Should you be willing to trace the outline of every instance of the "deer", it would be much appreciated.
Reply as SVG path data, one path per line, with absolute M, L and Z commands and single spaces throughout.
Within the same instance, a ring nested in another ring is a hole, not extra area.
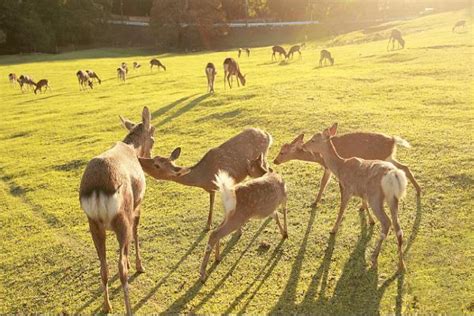
M 154 58 L 150 60 L 150 70 L 152 70 L 155 65 L 158 69 L 159 71 L 160 67 L 164 69 L 166 72 L 166 68 L 158 59 Z
M 389 46 L 391 42 L 392 44 L 392 50 L 396 49 L 395 48 L 395 42 L 396 40 L 398 44 L 398 48 L 402 47 L 401 48 L 403 49 L 405 45 L 405 41 L 402 37 L 401 31 L 397 29 L 393 29 L 391 32 L 389 39 L 389 41 L 387 47 L 387 51 L 389 50 Z
M 466 26 L 466 21 L 464 20 L 459 20 L 461 21 L 457 21 L 453 27 L 452 30 L 453 34 L 454 33 L 456 29 L 462 27 L 464 30 Z
M 140 207 L 145 195 L 146 185 L 145 176 L 137 157 L 150 157 L 154 142 L 154 133 L 155 129 L 151 124 L 151 116 L 148 108 L 144 107 L 142 113 L 142 122 L 136 123 L 120 116 L 121 124 L 129 131 L 123 141 L 117 143 L 110 149 L 90 160 L 85 169 L 81 180 L 79 194 L 80 205 L 87 217 L 91 234 L 100 262 L 100 271 L 104 297 L 103 312 L 108 313 L 112 312 L 112 307 L 109 298 L 108 285 L 108 270 L 106 256 L 106 231 L 114 231 L 119 244 L 119 258 L 118 265 L 119 275 L 124 294 L 125 307 L 127 315 L 132 315 L 132 311 L 129 298 L 128 273 L 130 266 L 128 257 L 130 242 L 134 240 L 136 256 L 136 269 L 139 274 L 144 272 L 140 251 L 138 235 L 138 227 L 140 219 Z
M 47 89 L 50 89 L 47 79 L 41 79 L 35 84 L 36 88 L 35 87 L 34 92 L 36 95 L 38 91 L 41 92 L 43 87 L 45 88 L 44 92 L 46 92 Z
M 93 82 L 89 77 L 89 75 L 85 72 L 81 70 L 80 70 L 76 72 L 76 76 L 78 79 L 80 90 L 83 90 L 87 88 L 88 85 L 90 89 L 93 89 Z
M 356 132 L 339 135 L 332 136 L 332 142 L 340 156 L 344 158 L 356 157 L 371 160 L 384 160 L 392 163 L 399 169 L 403 170 L 416 190 L 417 196 L 421 196 L 421 189 L 408 166 L 404 165 L 396 159 L 397 146 L 409 148 L 410 144 L 405 140 L 397 136 L 388 136 L 384 134 L 364 132 Z M 315 208 L 320 201 L 325 190 L 331 178 L 332 173 L 320 155 L 315 155 L 306 151 L 303 149 L 304 141 L 304 134 L 299 134 L 292 142 L 283 144 L 278 154 L 274 160 L 274 164 L 279 165 L 292 160 L 299 160 L 309 162 L 315 162 L 321 165 L 324 169 L 324 173 L 320 183 L 319 191 L 314 202 L 310 205 Z M 362 204 L 360 211 L 368 210 L 366 205 Z M 374 224 L 373 220 L 368 212 L 370 224 Z
M 122 62 L 120 66 L 124 71 L 125 69 L 126 74 L 128 74 L 128 68 L 127 63 L 123 62 Z
M 294 54 L 294 53 L 298 52 L 301 59 L 302 56 L 301 53 L 300 49 L 301 51 L 302 46 L 298 45 L 295 45 L 291 47 L 289 51 L 287 56 L 288 56 L 289 59 L 292 59 Z
M 97 80 L 98 83 L 101 84 L 101 80 L 97 74 L 97 73 L 92 70 L 86 70 L 86 72 L 90 79 L 93 80 L 93 79 Z
M 21 91 L 24 92 L 23 87 L 25 84 L 27 88 L 28 89 L 33 88 L 36 84 L 30 76 L 26 75 L 20 75 L 17 81 L 19 83 Z
M 272 62 L 275 58 L 276 60 L 276 53 L 279 53 L 280 59 L 282 55 L 283 55 L 286 60 L 288 57 L 288 56 L 284 48 L 280 46 L 277 45 L 272 47 Z
M 142 65 L 137 62 L 133 62 L 133 68 L 134 70 L 138 70 L 141 66 Z
M 242 227 L 248 220 L 256 218 L 261 220 L 270 216 L 275 220 L 283 239 L 288 238 L 286 200 L 287 202 L 287 188 L 284 181 L 280 175 L 274 172 L 271 168 L 267 169 L 261 166 L 258 166 L 261 176 L 236 185 L 234 179 L 225 171 L 219 170 L 215 177 L 214 183 L 218 187 L 224 207 L 225 214 L 222 222 L 216 229 L 212 231 L 205 249 L 205 253 L 200 268 L 200 278 L 203 283 L 206 279 L 206 268 L 212 251 L 215 247 L 215 262 L 221 262 L 220 249 L 220 240 L 231 233 L 237 230 L 240 237 Z M 281 224 L 277 210 L 280 205 L 283 205 L 283 225 Z
M 17 82 L 17 78 L 18 79 L 15 73 L 9 73 L 8 75 L 8 79 L 11 86 L 12 84 L 12 86 L 16 84 L 14 83 Z
M 215 77 L 217 74 L 216 69 L 213 63 L 209 63 L 206 65 L 205 72 L 207 77 L 208 85 L 208 89 L 210 93 L 214 93 L 214 87 Z
M 226 79 L 228 83 L 231 90 L 232 89 L 232 85 L 231 80 L 233 81 L 232 76 L 236 76 L 237 78 L 237 86 L 240 87 L 239 80 L 243 87 L 244 85 L 245 87 L 246 81 L 245 75 L 242 75 L 240 68 L 237 62 L 232 58 L 226 58 L 224 61 L 223 65 L 224 69 L 224 86 L 226 89 Z
M 190 167 L 184 167 L 178 166 L 174 163 L 179 157 L 182 149 L 178 147 L 173 150 L 169 157 L 156 156 L 152 159 L 142 158 L 138 158 L 145 173 L 154 178 L 160 180 L 170 180 L 184 185 L 198 187 L 209 193 L 209 210 L 207 222 L 205 230 L 210 230 L 212 222 L 215 193 L 217 188 L 214 182 L 214 175 L 220 170 L 225 170 L 231 175 L 236 183 L 243 181 L 247 176 L 256 177 L 250 166 L 250 162 L 254 160 L 262 154 L 265 162 L 268 150 L 272 143 L 272 138 L 270 134 L 259 129 L 253 128 L 249 128 L 231 138 L 219 146 L 209 150 L 201 159 L 198 163 Z
M 126 81 L 126 78 L 127 72 L 124 68 L 120 67 L 118 67 L 117 70 L 117 79 L 120 81 Z
M 322 51 L 321 49 L 320 55 L 319 66 L 322 67 L 323 67 L 323 61 L 325 65 L 326 64 L 326 60 L 329 60 L 332 67 L 334 64 L 334 59 L 331 55 L 331 53 L 327 50 L 323 49 Z
M 248 48 L 243 48 L 245 49 L 239 48 L 238 53 L 238 58 L 242 57 L 241 56 L 242 51 L 245 51 L 247 55 L 247 57 L 250 57 L 250 49 Z
M 321 132 L 316 134 L 303 145 L 303 150 L 316 154 L 320 154 L 325 163 L 331 171 L 338 178 L 341 192 L 341 202 L 338 217 L 330 233 L 336 235 L 349 201 L 352 196 L 360 197 L 372 209 L 374 214 L 381 224 L 381 235 L 371 256 L 372 266 L 376 268 L 379 253 L 383 242 L 386 238 L 392 223 L 397 237 L 399 260 L 398 266 L 400 271 L 406 270 L 403 258 L 403 233 L 398 216 L 399 208 L 399 202 L 406 194 L 407 179 L 404 172 L 388 161 L 376 160 L 367 160 L 355 157 L 346 159 L 339 155 L 332 141 L 337 131 L 337 123 Z M 391 220 L 384 211 L 384 200 L 389 204 Z

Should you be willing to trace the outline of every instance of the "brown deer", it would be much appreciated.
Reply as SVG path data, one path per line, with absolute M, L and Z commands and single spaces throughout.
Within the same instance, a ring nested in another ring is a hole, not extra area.
M 334 65 L 334 59 L 329 51 L 324 49 L 325 50 L 321 50 L 320 55 L 319 66 L 322 67 L 323 67 L 323 61 L 325 65 L 326 64 L 326 60 L 329 60 L 331 64 L 331 66 Z
M 245 49 L 239 48 L 238 53 L 238 58 L 242 57 L 241 56 L 242 51 L 245 51 L 247 55 L 247 57 L 250 57 L 250 49 L 248 48 L 243 48 Z
M 142 65 L 137 62 L 133 62 L 133 69 L 136 70 L 140 68 L 141 66 Z
M 242 75 L 240 68 L 237 62 L 232 58 L 226 58 L 223 63 L 224 69 L 224 86 L 226 89 L 226 80 L 229 85 L 230 89 L 232 89 L 232 85 L 231 81 L 233 81 L 232 75 L 237 77 L 237 83 L 238 87 L 240 87 L 239 80 L 243 87 L 244 85 L 245 87 L 246 81 L 245 75 Z
M 363 199 L 364 203 L 368 203 L 382 226 L 380 238 L 376 246 L 372 255 L 372 265 L 376 266 L 379 253 L 383 242 L 387 236 L 390 229 L 391 220 L 384 211 L 384 201 L 386 201 L 390 208 L 391 217 L 398 243 L 399 263 L 399 269 L 404 271 L 405 267 L 403 256 L 403 234 L 398 217 L 399 201 L 406 193 L 407 180 L 404 172 L 398 169 L 390 162 L 378 160 L 367 160 L 354 157 L 347 159 L 341 157 L 338 153 L 332 141 L 332 137 L 337 133 L 337 123 L 331 127 L 326 129 L 321 133 L 317 133 L 307 142 L 303 145 L 303 149 L 316 154 L 320 154 L 325 163 L 331 171 L 338 178 L 341 192 L 341 202 L 338 216 L 331 232 L 333 235 L 337 232 L 350 198 L 353 196 L 357 196 Z
M 23 88 L 24 84 L 28 90 L 33 88 L 36 84 L 30 76 L 26 75 L 20 75 L 17 81 L 19 83 L 21 91 L 24 92 Z
M 117 79 L 120 81 L 126 81 L 126 78 L 127 72 L 124 68 L 120 67 L 118 67 L 117 70 Z
M 452 30 L 453 34 L 454 32 L 457 28 L 461 28 L 461 26 L 464 30 L 466 27 L 466 21 L 464 20 L 459 20 L 461 21 L 457 21 L 453 27 Z
M 418 196 L 421 194 L 421 189 L 409 168 L 405 165 L 396 160 L 397 145 L 404 147 L 409 148 L 410 144 L 405 140 L 397 136 L 389 136 L 379 133 L 357 132 L 355 133 L 349 133 L 332 137 L 332 141 L 339 155 L 344 158 L 357 157 L 370 160 L 384 160 L 390 162 L 400 169 L 403 170 L 415 188 Z M 319 163 L 324 169 L 324 173 L 320 183 L 319 191 L 315 200 L 311 206 L 315 206 L 319 203 L 331 177 L 332 173 L 320 155 L 314 155 L 308 152 L 303 149 L 304 141 L 304 134 L 300 134 L 290 143 L 284 144 L 281 148 L 279 153 L 274 160 L 274 164 L 278 165 L 291 160 L 299 160 Z M 360 209 L 361 210 L 367 209 L 364 203 Z
M 120 66 L 126 73 L 127 75 L 128 73 L 128 68 L 127 63 L 123 62 L 122 62 Z
M 86 72 L 90 79 L 93 80 L 93 79 L 97 80 L 98 83 L 101 84 L 101 80 L 97 74 L 97 73 L 92 70 L 86 70 Z
M 15 73 L 10 73 L 8 74 L 8 78 L 10 85 L 14 86 L 17 81 L 17 77 Z
M 80 87 L 80 90 L 83 90 L 87 88 L 88 85 L 90 89 L 93 89 L 93 82 L 89 77 L 89 75 L 85 72 L 81 70 L 79 70 L 78 72 L 77 70 L 76 77 L 78 78 L 78 82 Z
M 79 196 L 81 206 L 87 216 L 92 237 L 100 262 L 100 270 L 104 295 L 104 312 L 108 313 L 112 311 L 107 284 L 108 280 L 108 270 L 106 256 L 106 231 L 114 231 L 119 244 L 119 260 L 118 264 L 119 274 L 123 290 L 127 315 L 132 315 L 132 311 L 129 297 L 128 278 L 129 262 L 128 258 L 130 241 L 134 239 L 136 254 L 136 272 L 144 272 L 140 252 L 138 236 L 138 228 L 140 217 L 140 206 L 145 194 L 146 184 L 144 174 L 137 157 L 150 157 L 154 141 L 153 135 L 155 130 L 151 123 L 151 114 L 146 106 L 142 113 L 142 122 L 136 124 L 120 116 L 123 125 L 129 132 L 123 141 L 117 143 L 110 149 L 90 161 L 87 166 L 82 177 Z
M 393 29 L 389 38 L 389 41 L 387 47 L 387 51 L 389 50 L 389 46 L 391 42 L 392 44 L 392 50 L 396 49 L 395 48 L 395 40 L 398 44 L 398 48 L 402 47 L 401 48 L 403 49 L 405 45 L 405 41 L 402 37 L 402 35 L 401 31 L 397 29 Z
M 284 240 L 288 237 L 287 222 L 287 210 L 286 206 L 287 196 L 287 191 L 286 186 L 281 176 L 273 171 L 269 171 L 265 168 L 261 168 L 261 177 L 244 182 L 236 185 L 233 178 L 225 171 L 220 170 L 215 177 L 215 184 L 219 189 L 224 207 L 225 214 L 222 222 L 210 235 L 208 243 L 206 246 L 204 257 L 200 269 L 201 282 L 206 280 L 206 268 L 212 251 L 215 247 L 215 261 L 220 263 L 220 240 L 231 233 L 237 230 L 241 235 L 241 227 L 248 221 L 253 218 L 263 219 L 271 216 L 275 219 Z M 280 205 L 283 205 L 283 216 L 284 222 L 282 227 L 277 210 Z
M 288 56 L 284 48 L 280 46 L 277 45 L 272 47 L 272 62 L 275 58 L 276 60 L 276 53 L 278 53 L 281 59 L 282 54 L 286 60 L 288 57 Z
M 185 185 L 198 187 L 203 189 L 209 193 L 210 200 L 209 211 L 206 229 L 209 230 L 211 226 L 216 187 L 213 182 L 215 174 L 220 170 L 225 170 L 233 177 L 236 183 L 243 181 L 248 176 L 255 176 L 250 167 L 250 162 L 263 153 L 264 162 L 266 159 L 267 153 L 272 141 L 271 135 L 266 132 L 259 129 L 251 128 L 243 131 L 225 142 L 219 146 L 208 151 L 198 163 L 191 167 L 180 167 L 175 165 L 174 161 L 179 158 L 181 151 L 179 147 L 174 150 L 169 157 L 163 157 L 157 156 L 152 159 L 139 158 L 145 172 L 156 179 L 163 180 L 170 180 Z
M 291 47 L 288 53 L 288 58 L 291 59 L 293 58 L 294 53 L 298 52 L 301 59 L 302 56 L 301 53 L 300 49 L 301 51 L 302 46 L 298 45 L 295 45 Z
M 214 93 L 214 85 L 215 79 L 216 73 L 217 75 L 216 69 L 213 63 L 209 63 L 206 65 L 205 72 L 207 77 L 208 85 L 208 89 L 210 93 Z
M 155 65 L 158 69 L 159 71 L 160 67 L 164 69 L 166 72 L 166 68 L 158 59 L 154 58 L 150 60 L 150 70 L 152 70 Z
M 38 91 L 41 92 L 43 92 L 42 89 L 44 86 L 44 91 L 45 93 L 47 89 L 50 89 L 47 79 L 41 79 L 35 84 L 36 88 L 35 87 L 34 92 L 36 95 Z

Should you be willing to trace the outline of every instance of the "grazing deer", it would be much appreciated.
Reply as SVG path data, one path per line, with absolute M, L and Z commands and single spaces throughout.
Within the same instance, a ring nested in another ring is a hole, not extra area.
M 101 84 L 101 80 L 96 73 L 92 70 L 86 70 L 86 72 L 90 79 L 93 80 L 93 79 L 97 80 L 98 83 Z
M 85 72 L 81 70 L 79 70 L 78 72 L 77 70 L 76 77 L 78 78 L 78 82 L 80 87 L 80 90 L 83 90 L 87 88 L 88 85 L 91 89 L 93 89 L 93 82 L 89 77 L 89 75 Z
M 329 51 L 324 49 L 325 50 L 321 50 L 320 54 L 320 58 L 319 63 L 320 67 L 323 67 L 323 61 L 325 65 L 326 64 L 326 60 L 329 60 L 331 64 L 331 66 L 334 65 L 334 59 Z
M 241 229 L 244 224 L 252 218 L 262 219 L 271 216 L 274 218 L 284 239 L 288 238 L 287 221 L 287 210 L 286 206 L 287 196 L 287 188 L 281 176 L 274 172 L 261 168 L 261 177 L 244 182 L 236 185 L 233 178 L 225 171 L 219 170 L 215 178 L 215 183 L 219 190 L 224 207 L 225 214 L 222 222 L 210 235 L 208 243 L 206 246 L 204 257 L 200 269 L 201 282 L 206 280 L 206 268 L 212 251 L 215 247 L 215 261 L 220 263 L 220 240 L 234 231 L 241 233 Z M 280 221 L 277 209 L 281 205 L 283 205 L 283 218 L 284 220 L 283 227 Z
M 321 133 L 317 133 L 307 142 L 303 145 L 303 149 L 316 154 L 320 154 L 325 163 L 331 171 L 338 178 L 341 192 L 341 201 L 339 213 L 336 221 L 331 232 L 333 235 L 337 232 L 350 198 L 353 196 L 357 196 L 363 199 L 364 203 L 370 205 L 375 215 L 382 225 L 380 238 L 372 255 L 372 265 L 376 266 L 381 246 L 389 231 L 391 222 L 384 210 L 384 199 L 390 207 L 391 217 L 398 243 L 399 263 L 400 270 L 405 270 L 405 265 L 403 259 L 403 235 L 398 216 L 398 210 L 399 200 L 404 197 L 406 192 L 407 180 L 404 172 L 398 169 L 390 162 L 378 160 L 367 160 L 354 157 L 347 159 L 341 157 L 338 153 L 332 141 L 332 137 L 337 133 L 337 123 L 331 127 L 326 129 Z
M 231 80 L 233 81 L 232 75 L 237 77 L 237 83 L 238 87 L 240 87 L 239 80 L 243 87 L 246 83 L 246 79 L 244 74 L 243 76 L 241 72 L 240 73 L 240 68 L 237 62 L 232 58 L 226 58 L 223 64 L 224 68 L 224 86 L 226 89 L 226 79 L 228 83 L 231 90 L 232 88 Z
M 250 161 L 263 154 L 263 163 L 266 163 L 266 157 L 272 142 L 272 138 L 270 134 L 259 129 L 251 128 L 243 131 L 225 142 L 219 146 L 208 151 L 198 163 L 191 167 L 180 167 L 175 165 L 174 161 L 179 158 L 181 151 L 179 147 L 174 150 L 169 157 L 163 157 L 157 156 L 152 159 L 139 158 L 145 172 L 149 175 L 160 180 L 170 180 L 185 185 L 198 187 L 203 189 L 209 193 L 210 201 L 209 211 L 206 229 L 209 230 L 211 226 L 216 187 L 213 182 L 215 174 L 220 170 L 225 170 L 233 177 L 236 183 L 243 181 L 248 176 L 255 177 L 250 167 Z
M 128 279 L 129 262 L 128 258 L 130 241 L 134 239 L 136 254 L 136 272 L 144 272 L 140 252 L 138 236 L 138 226 L 140 218 L 140 205 L 144 197 L 146 186 L 145 177 L 137 157 L 150 157 L 154 141 L 154 133 L 155 129 L 151 124 L 151 116 L 148 108 L 144 107 L 142 114 L 142 122 L 136 124 L 124 118 L 120 117 L 123 125 L 129 132 L 122 142 L 118 142 L 110 149 L 90 161 L 87 166 L 82 177 L 79 196 L 81 207 L 87 216 L 92 237 L 100 262 L 100 270 L 104 295 L 104 313 L 112 312 L 107 284 L 108 280 L 108 270 L 106 256 L 106 230 L 113 231 L 116 235 L 119 245 L 119 260 L 118 264 L 119 274 L 123 290 L 127 315 L 132 315 L 129 296 Z
M 120 67 L 126 72 L 127 75 L 128 73 L 128 68 L 127 63 L 123 62 L 122 62 Z
M 159 71 L 160 67 L 164 69 L 166 72 L 166 68 L 158 59 L 154 58 L 150 60 L 150 70 L 152 70 L 155 65 L 158 69 Z
M 117 77 L 119 81 L 126 81 L 126 76 L 127 72 L 124 68 L 120 67 L 118 68 L 117 69 Z
M 35 84 L 36 88 L 35 87 L 34 92 L 36 95 L 38 91 L 41 92 L 43 87 L 46 89 L 44 91 L 45 93 L 48 88 L 50 89 L 47 79 L 41 79 Z
M 280 59 L 282 55 L 283 55 L 285 59 L 289 57 L 288 56 L 284 48 L 280 46 L 277 45 L 272 47 L 272 62 L 275 58 L 276 60 L 276 53 L 279 53 Z
M 457 21 L 454 26 L 453 25 L 452 32 L 453 32 L 458 28 L 462 27 L 464 30 L 466 26 L 466 21 L 464 20 L 459 20 L 461 21 Z
M 142 65 L 137 62 L 133 62 L 133 69 L 136 70 L 140 68 L 141 66 Z
M 293 58 L 294 53 L 298 52 L 301 59 L 302 56 L 301 53 L 300 49 L 301 51 L 302 46 L 298 45 L 295 45 L 291 47 L 288 53 L 288 58 L 291 59 Z
M 401 31 L 397 29 L 393 29 L 389 38 L 389 41 L 387 47 L 387 51 L 389 50 L 389 46 L 392 41 L 392 50 L 396 49 L 395 48 L 395 41 L 399 42 L 398 43 L 398 48 L 402 47 L 401 48 L 403 49 L 405 45 L 405 41 L 402 37 Z
M 214 87 L 215 77 L 217 73 L 215 67 L 213 63 L 208 63 L 205 69 L 205 72 L 207 77 L 208 85 L 208 89 L 210 93 L 214 93 Z
M 332 141 L 338 153 L 344 158 L 356 157 L 371 160 L 384 160 L 390 162 L 400 169 L 404 171 L 406 175 L 415 188 L 418 196 L 421 195 L 421 189 L 409 168 L 405 165 L 396 160 L 397 145 L 408 148 L 410 145 L 407 141 L 397 136 L 389 136 L 377 133 L 359 132 L 333 136 Z M 319 163 L 324 169 L 324 173 L 320 183 L 320 188 L 315 200 L 311 206 L 316 206 L 319 202 L 331 178 L 331 172 L 320 155 L 314 155 L 308 152 L 303 149 L 304 141 L 304 134 L 300 134 L 290 143 L 284 144 L 273 162 L 277 165 L 293 160 L 299 160 Z M 362 211 L 366 208 L 363 204 L 360 209 Z
M 13 85 L 11 86 L 15 85 L 15 82 L 17 82 L 17 77 L 15 73 L 9 73 L 8 76 L 9 81 L 10 85 Z
M 19 83 L 21 91 L 24 92 L 23 87 L 25 84 L 28 90 L 31 89 L 36 86 L 36 84 L 30 76 L 26 75 L 20 75 L 17 81 Z
M 238 58 L 242 57 L 241 56 L 242 51 L 245 51 L 247 55 L 247 57 L 250 57 L 250 49 L 248 48 L 243 48 L 245 49 L 239 48 L 238 53 Z

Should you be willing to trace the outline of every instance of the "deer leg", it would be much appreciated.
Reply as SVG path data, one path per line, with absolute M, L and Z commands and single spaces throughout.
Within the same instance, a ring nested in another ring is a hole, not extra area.
M 331 172 L 328 168 L 324 168 L 324 173 L 320 183 L 320 188 L 316 198 L 315 202 L 311 203 L 314 208 L 319 203 L 326 188 L 331 178 L 332 173 Z
M 372 254 L 371 259 L 373 268 L 377 266 L 377 261 L 380 250 L 383 242 L 386 238 L 388 234 L 390 227 L 391 223 L 389 218 L 384 211 L 383 206 L 384 197 L 383 196 L 378 196 L 369 200 L 369 204 L 373 210 L 375 215 L 381 224 L 381 230 L 380 237 Z
M 232 84 L 231 83 L 232 77 L 230 73 L 228 73 L 227 77 L 227 81 L 229 85 L 230 89 L 232 89 Z
M 399 221 L 398 212 L 399 201 L 395 198 L 389 201 L 389 205 L 391 213 L 392 224 L 395 232 L 396 232 L 397 241 L 398 245 L 399 263 L 399 270 L 404 272 L 405 268 L 405 264 L 403 258 L 403 232 Z
M 108 270 L 106 256 L 106 233 L 104 228 L 99 226 L 96 222 L 88 218 L 90 230 L 92 237 L 100 262 L 100 271 L 102 283 L 102 287 L 104 292 L 104 297 L 103 312 L 108 313 L 112 312 L 112 309 L 109 297 L 108 284 Z
M 140 219 L 140 211 L 138 206 L 135 212 L 136 215 L 134 219 L 133 232 L 136 256 L 136 271 L 140 273 L 146 272 L 144 268 L 143 268 L 141 256 L 140 251 L 139 239 L 138 232 L 138 227 Z
M 415 179 L 412 173 L 409 168 L 405 165 L 404 165 L 395 159 L 393 158 L 392 157 L 389 161 L 393 164 L 398 168 L 404 171 L 406 175 L 415 188 L 417 192 L 417 195 L 421 195 L 421 189 L 419 185 Z
M 362 202 L 359 211 L 362 212 L 367 211 L 367 215 L 369 220 L 369 224 L 372 225 L 376 224 L 373 218 L 370 213 L 370 211 L 366 200 L 364 199 L 362 199 Z
M 210 200 L 210 204 L 209 209 L 208 218 L 205 231 L 209 231 L 210 230 L 212 222 L 213 210 L 214 203 L 215 197 L 215 192 L 213 191 L 209 193 Z
M 240 87 L 240 79 L 237 75 L 236 78 L 237 86 Z
M 128 269 L 127 265 L 129 248 L 129 241 L 131 234 L 130 228 L 130 224 L 125 216 L 121 215 L 118 215 L 114 223 L 114 229 L 116 233 L 119 244 L 119 259 L 118 266 L 119 274 L 122 286 L 124 293 L 124 298 L 126 310 L 127 315 L 132 315 L 132 311 L 129 296 L 128 273 Z
M 340 209 L 335 223 L 331 231 L 331 234 L 335 234 L 338 230 L 344 214 L 346 208 L 351 195 L 350 194 L 341 184 L 338 185 L 340 186 L 341 200 Z

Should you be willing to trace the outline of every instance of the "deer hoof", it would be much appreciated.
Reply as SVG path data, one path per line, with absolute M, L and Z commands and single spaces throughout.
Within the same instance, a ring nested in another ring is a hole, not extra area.
M 141 262 L 140 261 L 136 263 L 136 271 L 139 273 L 144 273 L 145 271 L 144 267 L 143 267 Z
M 337 233 L 338 229 L 337 228 L 333 228 L 330 233 L 330 234 L 335 235 Z
M 375 221 L 372 219 L 368 221 L 370 222 L 368 223 L 372 226 L 375 225 Z
M 102 312 L 106 314 L 111 313 L 112 313 L 112 309 L 111 305 L 109 301 L 107 301 L 106 303 L 105 301 L 103 308 L 102 307 Z
M 286 232 L 284 232 L 282 238 L 283 240 L 288 239 L 288 233 Z

